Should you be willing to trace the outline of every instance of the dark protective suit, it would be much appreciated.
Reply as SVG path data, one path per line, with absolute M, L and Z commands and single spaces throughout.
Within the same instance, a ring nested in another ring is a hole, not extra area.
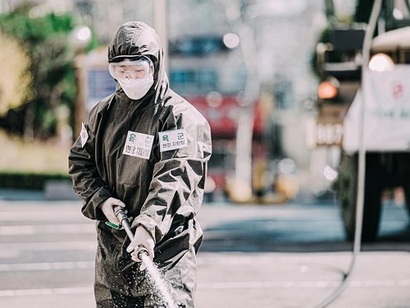
M 130 100 L 119 86 L 114 93 L 97 104 L 90 112 L 84 124 L 81 135 L 70 150 L 69 169 L 75 192 L 85 201 L 81 211 L 88 218 L 97 220 L 98 247 L 96 257 L 95 286 L 95 296 L 98 307 L 164 307 L 147 278 L 145 271 L 139 271 L 139 263 L 133 262 L 126 250 L 130 242 L 124 230 L 116 230 L 105 225 L 106 218 L 100 208 L 102 202 L 111 197 L 122 200 L 126 205 L 128 216 L 133 218 L 131 225 L 133 232 L 138 225 L 144 226 L 151 234 L 156 244 L 154 261 L 163 273 L 167 282 L 172 286 L 171 293 L 179 307 L 194 307 L 193 294 L 196 287 L 196 264 L 195 257 L 202 240 L 203 232 L 195 217 L 201 207 L 208 161 L 211 154 L 211 134 L 207 121 L 192 105 L 168 88 L 168 82 L 164 69 L 162 49 L 158 36 L 153 29 L 141 22 L 128 22 L 120 27 L 108 49 L 108 61 L 130 55 L 147 55 L 154 63 L 154 85 L 141 100 Z M 181 132 L 185 134 L 185 142 L 175 141 Z

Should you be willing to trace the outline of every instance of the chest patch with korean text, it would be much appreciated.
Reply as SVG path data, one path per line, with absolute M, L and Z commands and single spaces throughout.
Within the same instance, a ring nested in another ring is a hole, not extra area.
M 149 159 L 152 149 L 153 142 L 154 136 L 146 134 L 130 131 L 128 132 L 126 140 L 123 151 L 123 154 L 141 158 Z
M 160 152 L 161 152 L 178 149 L 187 147 L 187 138 L 185 129 L 179 129 L 177 130 L 173 130 L 161 132 L 159 132 L 159 134 Z

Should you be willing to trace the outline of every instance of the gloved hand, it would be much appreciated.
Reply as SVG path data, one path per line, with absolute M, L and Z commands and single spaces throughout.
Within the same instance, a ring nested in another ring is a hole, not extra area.
M 130 244 L 127 248 L 127 252 L 131 253 L 131 258 L 136 262 L 142 262 L 139 256 L 139 253 L 144 250 L 146 251 L 150 260 L 153 260 L 154 256 L 154 248 L 155 244 L 153 239 L 148 231 L 142 226 L 138 226 L 135 233 L 134 237 Z M 140 269 L 144 270 L 146 267 L 144 263 L 142 263 Z
M 125 208 L 125 204 L 120 200 L 112 197 L 110 197 L 101 204 L 101 209 L 104 214 L 110 223 L 120 226 L 120 222 L 116 215 L 114 211 L 114 208 L 118 206 L 124 208 Z

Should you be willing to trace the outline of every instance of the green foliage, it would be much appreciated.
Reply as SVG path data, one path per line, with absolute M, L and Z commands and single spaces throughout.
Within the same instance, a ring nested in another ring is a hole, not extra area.
M 21 134 L 29 132 L 32 137 L 39 139 L 44 139 L 50 137 L 55 133 L 57 124 L 56 113 L 58 105 L 65 105 L 73 111 L 76 91 L 74 76 L 74 51 L 69 41 L 69 34 L 75 26 L 73 17 L 69 14 L 61 14 L 49 13 L 45 15 L 38 14 L 34 5 L 24 5 L 16 10 L 0 16 L 0 31 L 19 41 L 28 54 L 31 61 L 32 88 L 34 89 L 31 99 L 25 101 L 25 105 L 18 108 L 10 109 L 6 115 L 0 119 L 0 126 L 8 131 Z M 16 123 L 16 114 L 22 123 Z
M 29 70 L 31 65 L 30 59 L 27 53 L 19 42 L 14 39 L 7 36 L 0 32 L 0 60 L 2 73 L 0 75 L 0 115 L 4 115 L 10 108 L 16 108 L 20 106 L 32 97 L 31 85 L 32 83 L 32 77 Z

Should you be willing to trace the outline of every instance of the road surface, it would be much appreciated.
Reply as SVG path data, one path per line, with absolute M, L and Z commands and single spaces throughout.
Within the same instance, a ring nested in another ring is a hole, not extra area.
M 352 259 L 351 244 L 344 241 L 342 229 L 337 206 L 331 203 L 274 205 L 234 205 L 222 204 L 204 204 L 199 219 L 205 231 L 205 240 L 198 256 L 198 286 L 196 308 L 231 307 L 235 308 L 316 307 L 339 287 Z M 10 308 L 79 307 L 95 307 L 92 291 L 93 275 L 93 262 L 96 243 L 94 223 L 81 216 L 80 209 L 81 203 L 77 201 L 66 201 L 24 200 L 16 201 L 0 200 L 0 307 Z M 404 208 L 389 204 L 384 211 L 379 242 L 362 246 L 364 251 L 357 257 L 353 274 L 347 289 L 328 307 L 341 308 L 375 308 L 410 307 L 410 234 L 407 215 Z

